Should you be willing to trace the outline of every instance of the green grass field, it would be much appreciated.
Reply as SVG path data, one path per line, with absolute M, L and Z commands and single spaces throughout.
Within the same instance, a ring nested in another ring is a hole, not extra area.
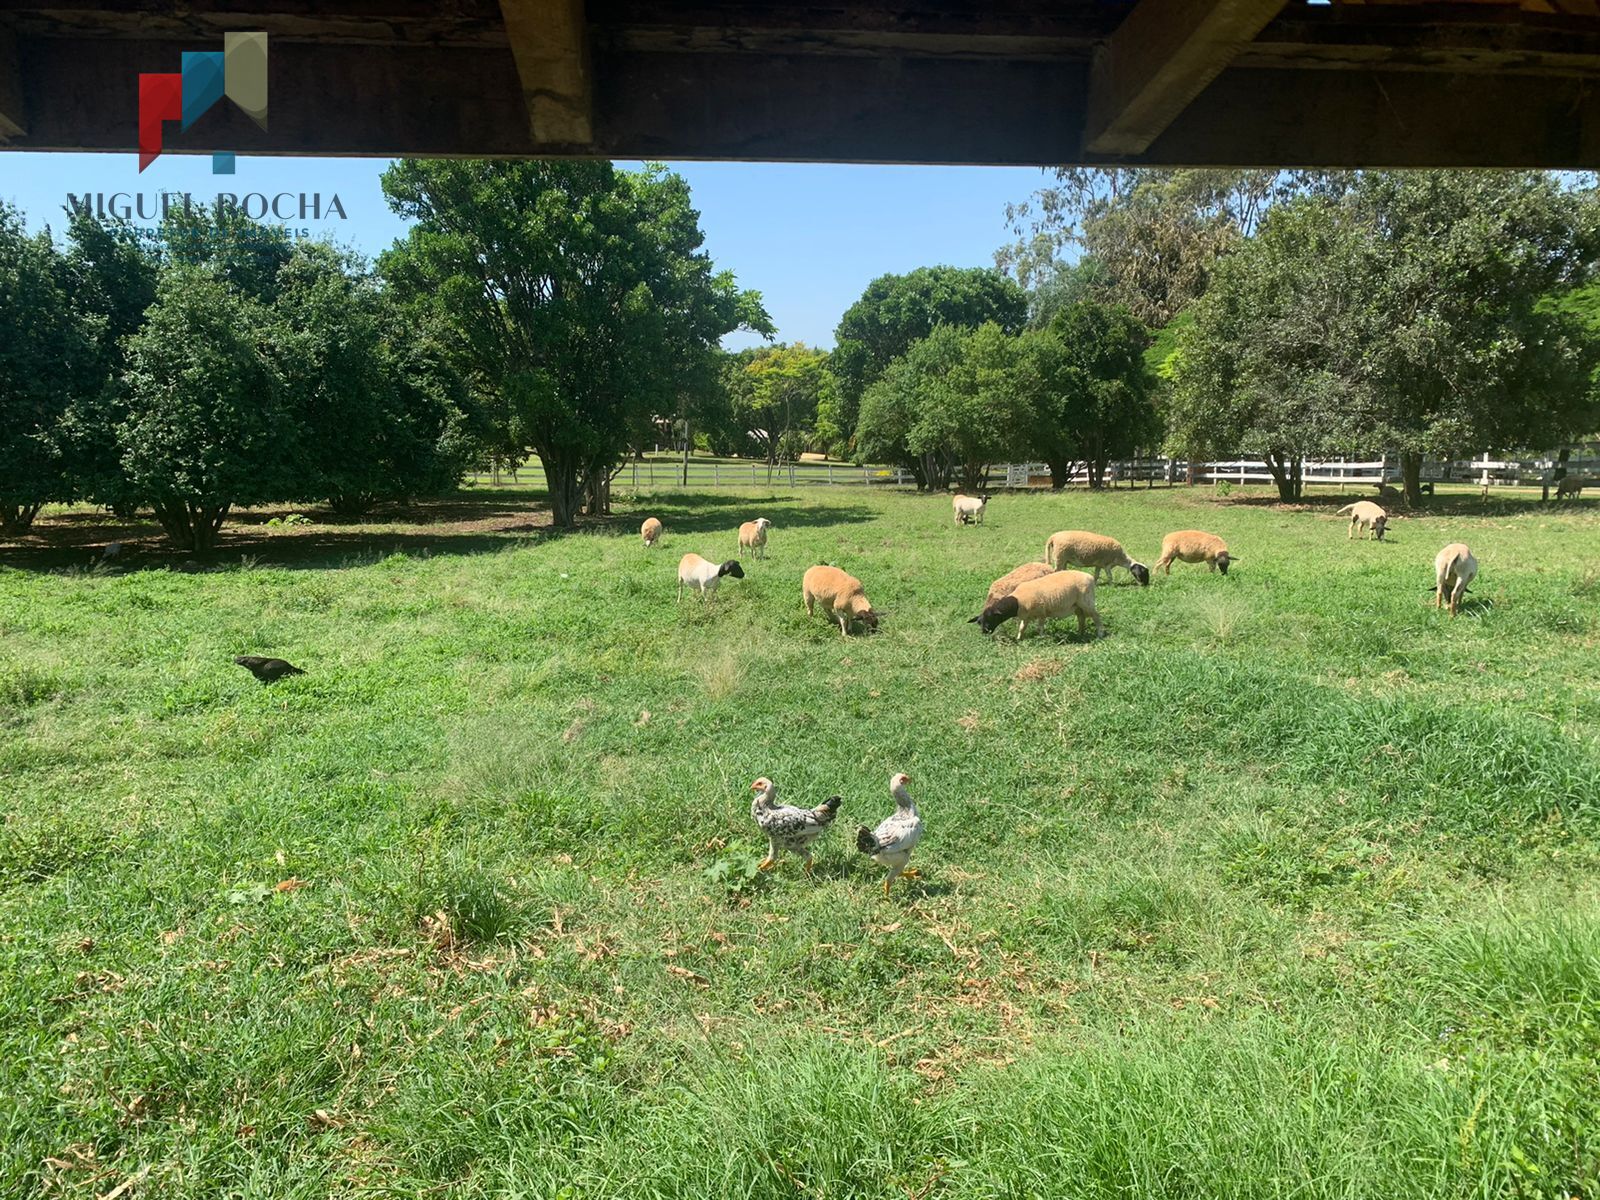
M 624 497 L 614 524 L 568 537 L 514 526 L 314 527 L 233 539 L 213 571 L 85 570 L 89 556 L 0 556 L 0 1195 L 574 1197 L 1593 1197 L 1600 1184 L 1600 508 L 1449 497 L 1380 544 L 1347 542 L 1334 498 L 1297 510 L 1191 490 L 996 497 L 984 527 L 952 528 L 948 500 L 851 488 Z M 1226 579 L 1182 564 L 1148 588 L 1100 586 L 1107 638 L 1086 643 L 1066 621 L 1020 645 L 969 626 L 990 579 L 1039 554 L 1049 532 L 1074 526 L 1111 533 L 1149 563 L 1167 529 L 1207 527 L 1227 537 L 1239 561 Z M 792 859 L 759 878 L 748 783 L 766 773 L 796 802 L 846 796 L 809 880 Z M 917 880 L 885 900 L 850 834 L 888 812 L 887 776 L 906 769 L 927 822 Z M 856 573 L 885 617 L 880 635 L 847 640 L 800 609 L 799 575 L 820 560 Z M 673 600 L 678 556 L 730 557 L 739 520 L 773 519 L 770 553 L 708 607 Z M 1468 607 L 1455 622 L 1430 608 L 1434 551 L 1460 537 L 1483 566 Z M 240 652 L 285 656 L 308 673 L 264 688 L 229 660 Z M 647 513 L 667 522 L 664 546 L 644 552 L 634 530 Z

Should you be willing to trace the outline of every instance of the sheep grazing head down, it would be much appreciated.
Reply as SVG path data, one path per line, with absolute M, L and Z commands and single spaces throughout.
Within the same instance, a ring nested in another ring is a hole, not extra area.
M 1000 599 L 985 608 L 979 615 L 969 619 L 969 623 L 977 623 L 984 634 L 989 634 L 1006 621 L 1017 617 L 1019 606 L 1016 596 L 1012 595 Z
M 1128 568 L 1141 587 L 1148 587 L 1150 583 L 1150 570 L 1144 563 L 1134 562 Z
M 1377 518 L 1373 523 L 1374 536 L 1376 540 L 1382 541 L 1386 532 L 1388 518 L 1386 514 Z
M 855 618 L 865 624 L 869 630 L 876 632 L 879 627 L 880 614 L 870 608 L 867 609 Z
M 1217 568 L 1223 575 L 1227 575 L 1232 560 L 1229 553 L 1226 550 L 1217 555 L 1215 561 Z

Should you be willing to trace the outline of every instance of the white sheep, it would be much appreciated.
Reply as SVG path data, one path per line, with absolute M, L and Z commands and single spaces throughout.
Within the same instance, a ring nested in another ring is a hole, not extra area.
M 642 523 L 640 531 L 644 545 L 647 549 L 654 546 L 661 536 L 664 528 L 662 523 L 658 518 L 650 517 Z
M 984 514 L 989 497 L 986 493 L 975 497 L 957 493 L 953 498 L 954 523 L 958 526 L 975 521 L 978 525 L 983 523 Z
M 1101 570 L 1106 570 L 1108 583 L 1112 580 L 1116 566 L 1125 567 L 1141 586 L 1148 586 L 1150 581 L 1149 568 L 1129 556 L 1119 542 L 1103 535 L 1081 530 L 1066 530 L 1052 534 L 1046 543 L 1044 560 L 1058 571 L 1070 567 L 1090 567 L 1097 581 Z
M 1457 542 L 1447 545 L 1436 555 L 1435 564 L 1436 579 L 1435 600 L 1436 610 L 1447 603 L 1450 614 L 1453 618 L 1458 614 L 1461 599 L 1478 570 L 1477 562 L 1466 544 Z
M 759 518 L 755 521 L 742 523 L 738 532 L 739 551 L 750 550 L 754 557 L 766 558 L 767 530 L 772 527 L 772 522 L 766 518 Z
M 712 599 L 723 577 L 743 578 L 744 574 L 738 560 L 729 560 L 720 564 L 712 562 L 695 553 L 688 553 L 681 558 L 678 570 L 678 598 L 680 602 L 685 585 L 698 589 L 703 601 Z
M 1350 522 L 1347 540 L 1353 538 L 1358 528 L 1365 532 L 1370 529 L 1375 540 L 1383 540 L 1389 518 L 1384 509 L 1376 503 L 1369 501 L 1359 501 L 1338 510 L 1336 515 L 1350 514 Z
M 1034 561 L 1022 564 L 1004 576 L 994 581 L 989 588 L 985 601 L 986 607 L 998 600 L 1010 595 L 1023 583 L 1038 579 L 1053 572 L 1054 568 L 1048 564 Z
M 1039 579 L 1021 584 L 1009 595 L 991 603 L 977 616 L 969 620 L 987 634 L 1014 616 L 1018 621 L 1017 641 L 1021 640 L 1030 622 L 1042 627 L 1050 618 L 1077 614 L 1079 634 L 1085 633 L 1087 620 L 1093 618 L 1096 638 L 1103 636 L 1103 627 L 1095 602 L 1096 581 L 1092 575 L 1082 571 L 1067 570 L 1053 572 Z
M 1163 540 L 1161 556 L 1154 566 L 1170 576 L 1170 568 L 1174 559 L 1189 563 L 1207 562 L 1210 571 L 1219 571 L 1225 576 L 1234 559 L 1224 541 L 1216 535 L 1197 530 L 1184 530 L 1168 534 Z
M 819 603 L 829 621 L 839 624 L 842 636 L 847 636 L 850 621 L 860 620 L 873 630 L 878 629 L 879 617 L 865 596 L 862 584 L 859 580 L 836 568 L 825 565 L 816 565 L 806 570 L 802 582 L 802 596 L 807 615 L 814 615 L 814 606 Z

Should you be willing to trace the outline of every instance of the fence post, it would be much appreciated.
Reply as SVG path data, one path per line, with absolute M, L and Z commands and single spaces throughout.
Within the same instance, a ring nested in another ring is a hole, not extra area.
M 830 461 L 827 465 L 827 480 L 830 485 L 834 483 L 833 472 L 833 467 Z
M 714 461 L 713 464 L 713 480 L 714 486 L 720 486 L 720 464 Z
M 638 480 L 637 459 L 635 459 L 632 464 L 632 479 L 633 487 L 636 491 L 638 487 Z

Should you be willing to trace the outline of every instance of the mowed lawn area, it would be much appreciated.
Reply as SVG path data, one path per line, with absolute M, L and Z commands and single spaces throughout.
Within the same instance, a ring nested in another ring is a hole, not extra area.
M 1295 509 L 1202 489 L 995 497 L 983 527 L 953 528 L 948 497 L 817 487 L 622 497 L 604 528 L 550 537 L 537 492 L 493 494 L 529 522 L 475 522 L 469 494 L 432 525 L 260 529 L 226 544 L 214 568 L 185 574 L 130 550 L 123 568 L 87 571 L 92 554 L 0 553 L 0 1195 L 158 1197 L 1387 1197 L 1594 1196 L 1600 1182 L 1600 506 L 1445 496 L 1382 543 L 1348 542 L 1335 495 Z M 1182 563 L 1141 590 L 1123 573 L 1098 592 L 1107 638 L 1089 643 L 1066 621 L 1020 644 L 969 625 L 991 580 L 1040 552 L 1055 529 L 1093 528 L 1153 564 L 1164 532 L 1195 526 L 1224 535 L 1238 560 L 1227 578 Z M 846 798 L 808 880 L 792 857 L 762 876 L 748 784 L 765 774 L 795 803 Z M 907 770 L 926 822 L 918 879 L 881 896 L 882 871 L 854 851 L 854 828 L 889 813 L 888 776 Z M 847 639 L 800 607 L 801 572 L 825 560 L 857 575 L 884 616 L 880 634 Z M 772 519 L 770 554 L 708 604 L 673 597 L 678 556 L 732 557 L 740 520 Z M 1432 556 L 1457 538 L 1472 545 L 1482 571 L 1458 620 L 1431 609 Z M 287 657 L 307 672 L 265 688 L 230 661 L 236 653 Z M 646 552 L 636 532 L 646 514 L 666 522 L 664 544 Z

